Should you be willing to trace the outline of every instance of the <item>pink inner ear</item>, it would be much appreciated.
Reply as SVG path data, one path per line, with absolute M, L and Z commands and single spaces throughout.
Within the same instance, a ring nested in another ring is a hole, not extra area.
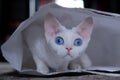
M 89 30 L 83 29 L 79 32 L 80 36 L 82 36 L 82 38 L 86 41 L 88 41 L 90 38 L 90 34 Z
M 46 36 L 52 37 L 56 35 L 59 30 L 59 27 L 60 25 L 56 18 L 52 15 L 50 14 L 49 13 L 46 17 L 45 22 L 45 26 L 44 24 Z
M 47 27 L 45 27 L 45 32 L 47 36 L 52 37 L 56 35 L 57 33 L 57 27 L 56 29 L 55 25 L 51 24 L 53 25 L 49 24 L 46 24 Z
M 47 28 L 46 32 L 44 33 L 47 33 L 47 36 L 52 37 L 56 35 L 57 33 L 57 29 L 53 27 L 49 28 L 51 27 Z
M 77 26 L 77 30 L 80 35 L 81 36 L 82 36 L 85 41 L 89 41 L 90 39 L 93 27 L 93 21 L 91 17 L 89 17 L 85 19 L 82 23 Z

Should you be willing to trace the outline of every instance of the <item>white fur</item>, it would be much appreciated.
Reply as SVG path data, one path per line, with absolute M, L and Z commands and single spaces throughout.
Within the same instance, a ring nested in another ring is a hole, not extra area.
M 41 34 L 41 30 L 40 32 L 39 29 L 41 27 L 36 27 L 36 26 L 28 28 L 24 31 L 24 36 L 27 44 L 32 54 L 36 64 L 37 70 L 37 71 L 42 73 L 45 74 L 51 71 L 49 70 L 51 69 L 55 71 L 65 71 L 71 69 L 77 69 L 75 68 L 81 69 L 81 67 L 85 68 L 91 66 L 91 62 L 87 54 L 84 54 L 85 49 L 86 49 L 90 39 L 90 37 L 92 30 L 93 24 L 91 20 L 92 20 L 92 18 L 88 18 L 78 25 L 72 29 L 67 29 L 62 25 L 60 23 L 55 17 L 50 14 L 48 14 L 45 20 L 45 32 L 42 39 L 40 37 L 39 39 L 39 34 Z M 57 36 L 61 36 L 64 40 L 64 45 L 58 45 L 55 43 L 55 39 Z M 81 46 L 74 46 L 73 43 L 75 39 L 76 39 L 78 38 L 82 39 L 83 42 Z M 70 47 L 73 49 L 70 51 L 70 55 L 67 55 L 67 52 L 66 47 Z M 83 28 L 86 27 L 86 29 L 83 29 L 85 31 L 82 31 L 82 28 Z M 86 35 L 80 33 L 83 32 L 85 32 Z M 89 32 L 86 32 L 87 31 Z

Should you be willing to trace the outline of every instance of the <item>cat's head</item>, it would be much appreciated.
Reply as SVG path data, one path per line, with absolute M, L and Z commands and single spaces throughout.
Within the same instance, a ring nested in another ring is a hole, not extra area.
M 71 28 L 73 29 L 68 29 L 61 24 L 53 15 L 49 14 L 48 14 L 45 19 L 44 27 L 45 29 L 45 35 L 47 42 L 56 53 L 59 56 L 63 58 L 72 60 L 73 59 L 78 57 L 86 48 L 89 42 L 93 27 L 93 22 L 92 17 L 89 17 L 87 18 L 75 27 Z

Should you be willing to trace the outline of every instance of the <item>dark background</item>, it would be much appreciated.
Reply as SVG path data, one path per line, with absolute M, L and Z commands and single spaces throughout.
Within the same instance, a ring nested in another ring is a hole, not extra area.
M 5 42 L 14 31 L 20 23 L 29 17 L 29 0 L 0 0 L 0 46 Z M 119 15 L 120 11 L 120 0 L 84 0 L 85 9 L 86 8 L 90 8 L 99 10 L 104 11 L 116 13 L 118 13 Z M 37 7 L 38 5 L 42 5 L 52 1 L 54 0 L 35 0 L 36 2 Z M 5 60 L 2 56 L 1 49 L 0 51 L 0 61 L 5 61 Z

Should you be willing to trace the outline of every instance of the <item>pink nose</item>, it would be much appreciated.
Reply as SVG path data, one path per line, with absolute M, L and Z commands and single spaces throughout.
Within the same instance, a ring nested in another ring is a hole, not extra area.
M 73 48 L 66 48 L 66 49 L 69 53 L 72 49 Z

